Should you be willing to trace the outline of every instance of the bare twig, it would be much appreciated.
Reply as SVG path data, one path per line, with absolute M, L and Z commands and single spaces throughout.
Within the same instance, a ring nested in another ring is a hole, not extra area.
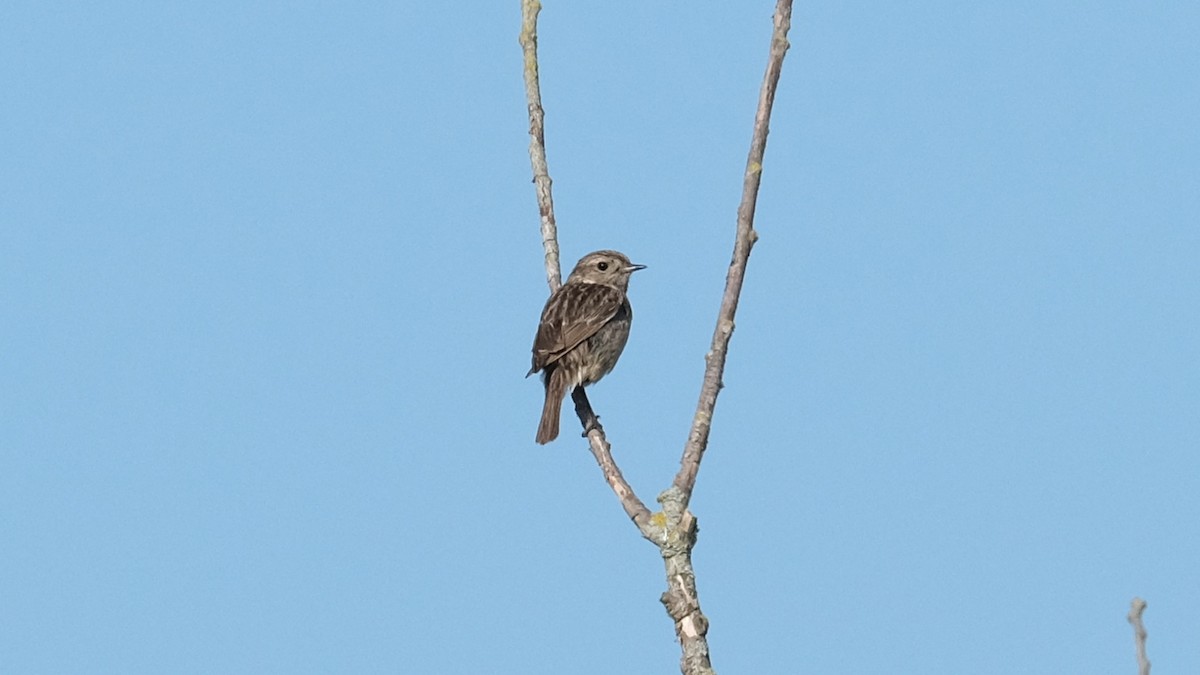
M 1147 606 L 1146 601 L 1136 596 L 1132 601 L 1130 613 L 1126 617 L 1133 627 L 1136 651 L 1139 669 L 1139 675 L 1149 675 L 1151 665 L 1147 656 L 1146 647 L 1147 633 L 1142 620 L 1142 616 Z
M 576 387 L 572 393 L 572 398 L 589 443 L 590 448 L 608 483 L 627 514 L 636 525 L 645 537 L 654 541 L 655 532 L 651 526 L 651 513 L 624 478 L 611 453 L 611 447 L 606 438 L 597 418 L 591 407 L 585 391 L 582 387 Z
M 544 135 L 544 112 L 541 102 L 537 54 L 537 18 L 541 8 L 540 0 L 522 0 L 522 27 L 519 38 L 524 54 L 524 77 L 528 107 L 530 143 L 529 151 L 533 174 L 533 180 L 539 208 L 541 229 L 547 279 L 551 293 L 561 286 L 559 250 L 551 187 L 552 182 L 548 172 Z
M 683 493 L 684 508 L 690 500 L 703 454 L 707 446 L 714 408 L 721 387 L 728 346 L 734 327 L 734 320 L 749 255 L 757 237 L 753 222 L 772 107 L 784 57 L 789 46 L 787 35 L 790 28 L 792 0 L 779 0 L 774 14 L 774 29 L 766 71 L 761 89 L 749 154 L 744 177 L 743 195 L 738 211 L 735 245 L 711 348 L 706 357 L 706 368 L 697 409 L 674 484 Z

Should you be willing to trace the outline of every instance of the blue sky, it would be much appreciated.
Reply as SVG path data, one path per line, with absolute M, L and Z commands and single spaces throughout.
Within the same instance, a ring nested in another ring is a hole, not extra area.
M 662 563 L 623 515 L 568 417 L 555 444 L 533 444 L 542 388 L 524 373 L 546 288 L 530 177 L 516 3 L 4 3 L 0 16 L 0 592 L 0 665 L 9 673 L 658 673 L 675 671 L 679 651 L 659 600 Z M 1200 5 L 1190 2 L 923 2 L 886 5 L 799 2 L 767 149 L 758 230 L 710 446 L 692 505 L 702 529 L 694 556 L 716 669 L 729 673 L 1131 673 L 1135 666 L 1127 604 L 1143 595 L 1155 672 L 1200 672 L 1200 413 L 1200 125 Z M 630 288 L 637 321 L 620 366 L 590 394 L 628 479 L 648 503 L 672 478 L 694 408 L 729 255 L 747 145 L 770 32 L 771 3 L 547 3 L 540 26 L 547 137 L 565 265 L 592 249 L 617 248 L 647 266 Z

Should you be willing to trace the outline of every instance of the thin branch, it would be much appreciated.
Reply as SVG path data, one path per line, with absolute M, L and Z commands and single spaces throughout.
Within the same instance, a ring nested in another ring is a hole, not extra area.
M 548 172 L 544 134 L 544 112 L 541 102 L 537 53 L 537 18 L 541 8 L 540 0 L 522 0 L 522 27 L 519 38 L 524 54 L 524 79 L 528 106 L 530 143 L 529 151 L 533 174 L 533 180 L 540 213 L 540 222 L 547 280 L 551 293 L 561 286 L 559 250 L 551 187 L 552 182 Z
M 541 103 L 537 49 L 537 18 L 541 8 L 540 0 L 522 0 L 522 27 L 519 39 L 524 55 L 524 76 L 530 123 L 530 156 L 533 173 L 533 180 L 541 217 L 541 226 L 547 281 L 552 293 L 562 285 L 556 224 L 544 140 L 544 111 Z M 650 511 L 624 479 L 611 453 L 611 449 L 582 388 L 576 388 L 572 395 L 592 452 L 608 483 L 629 516 L 646 537 L 650 537 Z
M 787 36 L 790 27 L 792 0 L 778 0 L 774 17 L 774 28 L 766 71 L 760 94 L 750 149 L 744 177 L 743 195 L 738 211 L 735 245 L 711 348 L 706 357 L 706 368 L 697 409 L 674 484 L 682 492 L 685 507 L 690 500 L 704 452 L 707 446 L 716 399 L 722 386 L 722 378 L 728 347 L 734 328 L 734 321 L 749 255 L 757 237 L 753 223 L 771 112 L 784 57 L 789 47 Z
M 1142 616 L 1147 606 L 1146 601 L 1136 596 L 1132 601 L 1130 611 L 1126 618 L 1133 627 L 1139 670 L 1139 675 L 1150 675 L 1150 662 L 1147 656 L 1146 647 L 1147 633 L 1142 620 Z
M 646 538 L 654 542 L 658 532 L 651 527 L 651 512 L 625 480 L 611 453 L 611 447 L 607 440 L 596 416 L 591 407 L 585 391 L 582 387 L 576 387 L 572 393 L 577 413 L 584 428 L 592 453 L 601 469 L 607 482 L 627 514 Z

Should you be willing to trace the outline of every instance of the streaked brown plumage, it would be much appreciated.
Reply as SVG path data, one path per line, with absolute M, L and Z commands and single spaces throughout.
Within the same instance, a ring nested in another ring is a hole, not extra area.
M 541 370 L 545 387 L 545 400 L 536 440 L 541 445 L 553 440 L 558 436 L 562 401 L 568 391 L 597 382 L 616 366 L 628 338 L 633 312 L 626 295 L 631 273 L 646 267 L 631 263 L 626 256 L 616 251 L 604 250 L 588 254 L 579 261 L 565 283 L 550 296 L 543 310 L 533 348 L 531 374 Z

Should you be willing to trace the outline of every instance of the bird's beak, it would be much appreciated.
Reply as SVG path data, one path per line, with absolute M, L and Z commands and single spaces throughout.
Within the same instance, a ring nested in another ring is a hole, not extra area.
M 647 265 L 632 264 L 627 268 L 629 272 L 640 271 L 638 270 L 646 269 Z

